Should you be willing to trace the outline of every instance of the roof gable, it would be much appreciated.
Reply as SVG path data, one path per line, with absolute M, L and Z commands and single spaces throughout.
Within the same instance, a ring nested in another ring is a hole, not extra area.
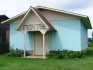
M 19 28 L 20 28 L 23 23 L 24 25 L 24 22 L 27 18 L 29 14 L 30 16 L 30 12 L 34 12 L 34 13 L 41 21 L 47 28 L 51 30 L 52 28 L 54 31 L 54 28 L 44 16 L 36 9 L 32 7 L 29 8 L 29 9 L 19 24 L 16 29 L 19 30 Z

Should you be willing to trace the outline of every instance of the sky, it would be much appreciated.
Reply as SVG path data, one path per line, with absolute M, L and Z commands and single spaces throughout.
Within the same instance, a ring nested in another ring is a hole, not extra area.
M 4 15 L 4 14 L 10 18 L 18 14 L 28 10 L 30 6 L 34 6 L 35 7 L 39 5 L 42 6 L 44 6 L 57 9 L 68 11 L 76 13 L 85 15 L 89 16 L 91 23 L 92 27 L 93 25 L 93 0 L 0 0 L 0 15 Z M 91 34 L 92 34 L 92 30 L 88 30 L 88 37 L 92 37 Z

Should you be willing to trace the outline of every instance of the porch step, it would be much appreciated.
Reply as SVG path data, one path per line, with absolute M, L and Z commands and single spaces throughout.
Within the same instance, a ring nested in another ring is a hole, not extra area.
M 24 58 L 43 58 L 43 56 L 27 56 Z M 45 58 L 46 58 L 46 57 L 45 56 Z

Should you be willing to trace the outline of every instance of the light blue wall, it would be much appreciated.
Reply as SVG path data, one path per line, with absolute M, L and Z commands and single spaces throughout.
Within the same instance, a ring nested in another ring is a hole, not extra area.
M 87 29 L 83 24 L 83 22 L 81 22 L 81 49 L 83 50 L 88 48 L 88 40 L 87 33 Z
M 50 34 L 50 50 L 56 50 L 60 49 L 61 50 L 65 49 L 69 50 L 80 51 L 83 49 L 87 48 L 87 30 L 84 26 L 80 20 L 54 20 L 50 21 L 52 25 L 53 25 L 56 30 L 57 31 L 51 31 Z M 18 24 L 19 23 L 11 23 L 10 26 L 10 47 L 11 47 L 15 48 L 13 49 L 18 48 L 23 50 L 24 48 L 24 34 L 21 32 L 16 30 L 16 28 Z M 27 35 L 26 50 L 33 50 L 34 48 L 34 33 L 32 32 L 28 32 Z M 84 38 L 84 43 L 83 43 L 82 39 L 83 41 L 82 36 L 85 35 Z
M 16 30 L 16 28 L 18 24 L 19 23 L 11 23 L 10 26 L 10 47 L 13 47 L 14 49 L 19 48 L 17 49 L 22 49 L 23 51 L 24 47 L 24 34 L 21 32 Z M 27 36 L 26 45 L 26 50 L 33 50 L 34 44 L 34 34 L 30 32 L 28 32 L 26 36 Z
M 50 21 L 53 26 L 54 26 L 57 31 L 51 32 L 50 33 L 50 49 L 53 50 L 59 50 L 57 49 L 63 50 L 64 49 L 68 50 L 81 51 L 81 41 L 80 26 L 80 20 L 54 20 Z

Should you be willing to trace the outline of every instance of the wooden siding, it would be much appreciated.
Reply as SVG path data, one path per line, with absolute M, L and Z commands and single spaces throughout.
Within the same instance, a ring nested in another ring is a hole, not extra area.
M 10 47 L 14 47 L 14 49 L 18 48 L 23 50 L 24 48 L 24 38 L 23 27 L 22 29 L 23 25 L 28 24 L 35 24 L 39 23 L 43 24 L 40 20 L 34 13 L 29 13 L 32 15 L 29 15 L 24 23 L 21 27 L 20 30 L 22 31 L 17 31 L 16 28 L 17 27 L 21 20 L 21 18 L 17 20 L 16 20 L 10 24 Z M 35 44 L 34 39 L 34 32 L 29 31 L 27 34 L 26 46 L 26 50 L 32 51 L 30 50 L 34 51 L 35 49 L 34 48 Z M 45 38 L 46 36 L 45 50 L 45 52 L 48 52 L 49 50 L 49 40 L 48 36 L 49 38 L 49 33 L 46 33 Z M 42 36 L 39 37 L 43 37 L 43 35 L 41 34 Z M 37 45 L 39 45 L 38 43 Z M 46 49 L 46 47 L 47 47 L 47 48 Z M 43 53 L 43 52 L 42 51 L 42 53 Z
M 50 41 L 46 41 L 48 42 L 44 45 L 46 45 L 51 48 L 47 49 L 46 47 L 47 50 L 46 51 L 52 50 L 56 50 L 60 49 L 61 50 L 65 49 L 69 50 L 80 51 L 83 49 L 87 48 L 87 35 L 87 31 L 82 23 L 79 19 L 79 18 L 72 16 L 61 14 L 54 12 L 47 11 L 47 12 L 42 11 L 44 16 L 49 20 L 56 30 L 57 31 L 52 31 L 50 32 L 50 36 L 47 36 L 46 39 L 49 40 L 50 38 Z M 17 20 L 16 21 L 11 23 L 10 26 L 10 47 L 18 48 L 20 49 L 24 49 L 24 36 L 22 32 L 23 32 L 22 28 L 21 26 L 21 31 L 17 31 L 16 28 L 19 23 L 21 19 Z M 26 41 L 27 43 L 26 50 L 30 50 L 34 51 L 34 32 L 29 32 L 27 33 L 27 37 Z M 24 23 L 25 24 L 33 24 L 31 23 L 35 24 L 39 23 L 43 24 L 39 19 L 34 13 L 29 13 L 32 15 L 29 15 Z M 86 41 L 83 42 L 86 43 L 86 45 L 85 43 L 84 45 L 82 40 L 83 40 L 82 38 L 84 32 L 84 35 L 85 33 L 84 38 Z M 48 43 L 48 45 L 46 44 Z
M 43 24 L 39 18 L 34 14 L 36 13 L 30 12 L 30 14 L 25 21 L 21 27 L 20 30 L 23 31 L 23 27 L 22 29 L 23 25 L 24 25 L 27 24 L 25 25 L 29 24 L 27 25 L 32 24 Z
M 80 37 L 81 39 L 80 35 L 81 37 L 80 32 L 80 20 L 59 20 L 61 21 L 57 20 L 52 20 L 54 21 L 50 21 L 57 31 L 51 32 L 50 35 L 50 47 L 51 45 L 50 49 L 53 50 L 59 50 L 57 49 L 63 50 L 64 49 L 77 51 L 81 51 L 81 41 Z
M 69 15 L 56 12 L 45 10 L 41 10 L 42 14 L 47 18 L 45 19 L 52 20 L 63 20 L 76 19 L 80 19 L 74 16 Z
M 87 29 L 83 24 L 83 22 L 81 22 L 81 49 L 84 50 L 88 48 L 88 38 L 87 33 Z
M 24 33 L 20 32 L 22 31 L 17 31 L 16 28 L 19 23 L 11 23 L 10 26 L 10 47 L 12 48 L 13 46 L 14 49 L 18 48 L 23 50 L 24 48 Z M 28 32 L 26 36 L 27 37 L 26 42 L 26 50 L 33 50 L 34 42 L 34 36 L 32 31 L 32 33 Z

